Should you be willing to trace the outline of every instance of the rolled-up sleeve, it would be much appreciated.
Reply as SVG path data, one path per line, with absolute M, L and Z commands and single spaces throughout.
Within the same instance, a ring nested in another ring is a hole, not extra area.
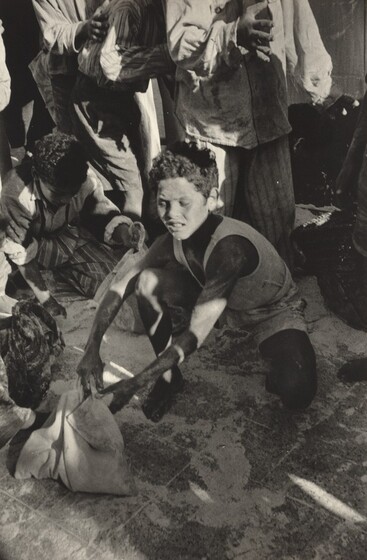
M 60 10 L 59 3 L 55 0 L 32 0 L 34 8 L 43 36 L 44 44 L 46 49 L 54 54 L 62 55 L 65 54 L 70 54 L 78 52 L 75 46 L 75 39 L 78 30 L 85 18 L 84 14 L 80 14 L 80 22 L 75 13 L 75 22 L 67 11 Z M 73 4 L 70 0 L 70 6 Z
M 186 70 L 194 70 L 196 74 L 204 76 L 214 73 L 218 67 L 223 65 L 223 61 L 228 67 L 237 67 L 242 61 L 241 51 L 237 45 L 237 35 L 238 17 L 236 17 L 236 4 L 230 1 L 224 9 L 231 10 L 231 17 L 220 19 L 214 19 L 209 2 L 201 0 L 166 0 L 167 41 L 170 54 L 176 65 Z
M 114 44 L 110 48 L 106 45 L 102 50 L 100 59 L 100 63 L 104 74 L 109 80 L 119 82 L 134 82 L 138 80 L 146 80 L 166 74 L 174 73 L 175 66 L 168 52 L 167 46 L 163 44 L 152 47 L 142 47 L 138 46 L 127 48 Z
M 100 63 L 104 74 L 109 80 L 117 82 L 133 82 L 139 80 L 148 80 L 163 74 L 175 73 L 175 66 L 169 54 L 167 46 L 164 42 L 165 30 L 154 18 L 147 22 L 150 13 L 140 8 L 138 3 L 135 7 L 121 1 L 120 6 L 116 3 L 111 7 L 109 21 L 110 27 L 101 50 Z M 148 37 L 150 39 L 147 45 Z
M 329 96 L 332 85 L 332 59 L 326 50 L 321 37 L 318 26 L 308 0 L 287 0 L 283 2 L 284 18 L 286 23 L 285 27 L 287 31 L 286 40 L 286 45 L 288 64 L 288 70 L 294 77 L 296 81 L 310 96 L 314 103 L 321 103 Z

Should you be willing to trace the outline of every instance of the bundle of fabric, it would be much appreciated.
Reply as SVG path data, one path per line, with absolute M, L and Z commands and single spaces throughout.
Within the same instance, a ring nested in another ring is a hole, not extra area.
M 316 275 L 321 293 L 327 306 L 341 319 L 354 328 L 367 331 L 366 317 L 361 314 L 362 294 L 360 280 L 360 261 L 359 256 L 353 245 L 352 235 L 355 218 L 355 212 L 351 210 L 340 211 L 334 211 L 320 214 L 310 221 L 295 229 L 293 233 L 293 239 L 304 258 L 303 270 L 307 274 Z
M 21 301 L 14 306 L 11 321 L 11 325 L 8 331 L 8 350 L 4 359 L 8 381 L 8 391 L 10 396 L 18 406 L 27 408 L 36 409 L 46 395 L 51 379 L 51 366 L 55 359 L 62 351 L 65 345 L 61 334 L 54 319 L 40 304 L 29 301 Z
M 296 104 L 289 107 L 289 119 L 292 129 L 290 136 L 290 148 L 293 179 L 296 203 L 312 204 L 321 207 L 336 203 L 336 191 L 335 184 L 352 139 L 360 109 L 360 103 L 349 96 L 343 95 L 329 109 L 321 109 L 309 104 Z M 355 198 L 356 185 L 351 185 L 350 188 Z

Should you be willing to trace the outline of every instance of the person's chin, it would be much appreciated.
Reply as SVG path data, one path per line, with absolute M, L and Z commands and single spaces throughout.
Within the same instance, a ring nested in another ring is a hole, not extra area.
M 187 239 L 190 235 L 190 234 L 186 229 L 184 226 L 177 227 L 167 226 L 166 227 L 168 231 L 174 238 L 178 240 L 182 240 Z

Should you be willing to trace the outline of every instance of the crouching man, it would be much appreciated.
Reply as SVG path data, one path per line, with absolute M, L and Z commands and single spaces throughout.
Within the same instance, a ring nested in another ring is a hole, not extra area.
M 92 298 L 103 280 L 116 264 L 120 255 L 116 256 L 110 246 L 116 245 L 126 249 L 135 245 L 136 229 L 129 218 L 121 215 L 120 210 L 105 196 L 101 183 L 89 169 L 81 144 L 72 136 L 58 132 L 47 135 L 36 143 L 32 161 L 24 163 L 14 169 L 6 176 L 1 194 L 0 211 L 8 224 L 6 230 L 7 238 L 0 249 L 19 269 L 39 300 L 53 315 L 64 314 L 64 310 L 51 295 L 42 277 L 40 268 L 54 271 L 77 291 L 86 297 Z
M 199 150 L 194 144 L 178 143 L 156 158 L 151 173 L 151 186 L 156 193 L 158 213 L 168 231 L 154 242 L 146 254 L 125 277 L 110 287 L 98 309 L 78 372 L 86 393 L 90 390 L 90 375 L 94 376 L 97 388 L 102 394 L 114 393 L 110 408 L 114 412 L 123 407 L 137 390 L 147 384 L 156 381 L 143 406 L 144 414 L 153 420 L 159 420 L 169 405 L 171 397 L 181 384 L 180 363 L 200 346 L 221 315 L 232 326 L 250 326 L 254 328 L 261 354 L 272 362 L 272 369 L 266 380 L 266 388 L 280 397 L 284 407 L 291 409 L 303 409 L 311 403 L 317 389 L 315 354 L 308 336 L 303 315 L 303 303 L 297 295 L 297 290 L 287 266 L 270 243 L 259 233 L 247 224 L 216 214 L 218 174 L 214 156 L 209 150 Z M 103 365 L 100 355 L 100 345 L 104 334 L 116 315 L 123 302 L 135 289 L 140 313 L 150 340 L 158 358 L 132 379 L 122 380 L 104 390 L 102 379 Z M 181 330 L 173 332 L 169 309 L 181 306 L 190 314 L 188 324 Z

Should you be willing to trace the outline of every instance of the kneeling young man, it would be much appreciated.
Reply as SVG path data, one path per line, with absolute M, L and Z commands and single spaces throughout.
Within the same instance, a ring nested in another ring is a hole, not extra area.
M 272 369 L 265 384 L 268 390 L 279 395 L 285 407 L 292 409 L 303 409 L 311 403 L 317 388 L 315 354 L 307 333 L 303 313 L 303 303 L 297 295 L 297 290 L 287 266 L 270 243 L 259 233 L 247 224 L 212 213 L 216 209 L 218 176 L 214 155 L 208 150 L 199 150 L 194 144 L 178 143 L 156 158 L 151 173 L 151 186 L 156 192 L 158 214 L 168 231 L 154 242 L 147 253 L 123 279 L 112 285 L 102 301 L 96 315 L 84 355 L 77 369 L 88 394 L 90 374 L 94 376 L 97 388 L 102 393 L 115 393 L 110 408 L 114 412 L 120 409 L 140 387 L 157 380 L 143 406 L 146 416 L 157 421 L 168 407 L 171 396 L 180 386 L 182 380 L 178 365 L 201 345 L 221 315 L 232 326 L 253 326 L 261 354 L 272 362 Z M 103 390 L 103 365 L 99 354 L 102 338 L 124 301 L 134 290 L 137 296 L 140 314 L 158 358 L 134 378 L 121 381 Z M 189 312 L 189 324 L 178 332 L 173 332 L 169 309 L 181 306 Z

